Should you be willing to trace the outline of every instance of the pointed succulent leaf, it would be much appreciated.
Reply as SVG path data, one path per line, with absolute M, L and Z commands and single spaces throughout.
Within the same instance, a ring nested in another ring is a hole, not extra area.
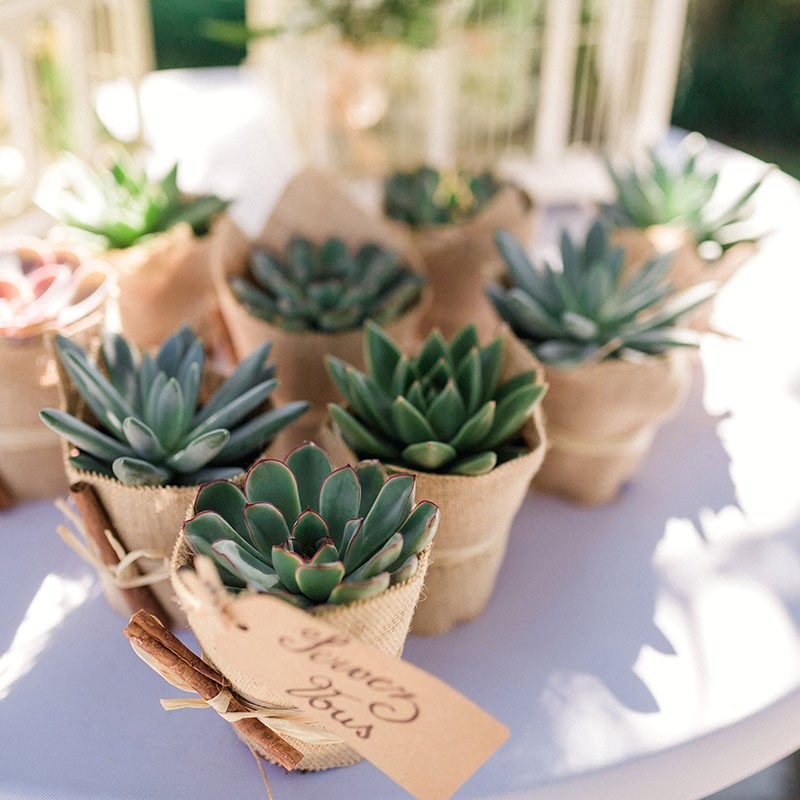
M 359 581 L 371 578 L 380 573 L 386 571 L 389 567 L 397 562 L 403 548 L 403 536 L 398 532 L 389 537 L 376 553 L 366 560 L 358 567 L 348 573 L 348 581 Z
M 497 403 L 494 399 L 486 403 L 466 421 L 451 440 L 450 445 L 459 453 L 466 453 L 482 447 L 484 441 L 488 436 L 494 423 Z
M 247 500 L 240 488 L 230 481 L 221 480 L 206 484 L 200 488 L 194 502 L 194 511 L 195 515 L 205 511 L 212 511 L 217 514 L 244 538 L 249 538 L 249 532 L 243 520 L 243 514 Z
M 496 451 L 487 451 L 468 456 L 453 463 L 449 470 L 450 474 L 456 475 L 473 476 L 481 475 L 490 472 L 496 465 L 498 461 L 498 457 Z
M 123 483 L 136 486 L 155 485 L 165 485 L 170 477 L 169 472 L 145 460 L 126 456 L 112 461 L 112 470 L 117 478 Z
M 483 446 L 488 450 L 506 442 L 519 432 L 532 410 L 535 404 L 539 402 L 545 391 L 545 387 L 539 383 L 520 387 L 505 397 L 498 403 L 495 415 L 495 420 Z
M 325 359 L 326 368 L 329 376 L 339 392 L 345 398 L 349 398 L 349 387 L 347 377 L 348 365 L 340 359 L 334 356 L 328 355 Z
M 423 344 L 422 348 L 415 360 L 419 371 L 422 374 L 430 372 L 441 358 L 449 362 L 450 355 L 449 351 L 440 331 L 435 329 L 427 338 Z
M 447 346 L 450 353 L 451 361 L 454 367 L 458 367 L 466 356 L 474 349 L 478 348 L 479 344 L 476 325 L 472 324 L 466 325 L 454 335 Z
M 365 340 L 365 359 L 368 372 L 373 376 L 379 386 L 389 387 L 398 364 L 402 358 L 401 352 L 380 326 L 368 320 L 365 324 L 364 336 Z
M 309 562 L 313 564 L 327 564 L 339 561 L 339 551 L 331 538 L 324 538 Z
M 465 403 L 467 414 L 474 414 L 480 404 L 482 393 L 482 376 L 478 347 L 474 347 L 462 357 L 456 370 L 455 377 L 459 392 Z
M 457 457 L 457 451 L 449 444 L 437 441 L 428 441 L 410 445 L 403 450 L 402 455 L 403 460 L 414 468 L 426 471 L 436 471 Z
M 382 593 L 389 587 L 390 577 L 388 572 L 384 572 L 369 579 L 357 582 L 344 582 L 335 587 L 328 598 L 329 604 L 347 604 L 376 596 Z
M 172 469 L 182 474 L 186 474 L 194 472 L 209 464 L 221 451 L 230 437 L 229 431 L 222 429 L 210 431 L 193 440 L 187 445 L 172 455 L 166 460 L 166 464 Z
M 370 431 L 359 421 L 335 404 L 328 404 L 329 412 L 334 423 L 346 443 L 360 456 L 383 458 L 390 459 L 396 457 L 397 451 L 391 444 Z
M 124 436 L 137 455 L 146 460 L 162 461 L 165 455 L 165 451 L 160 442 L 158 437 L 152 429 L 139 419 L 135 417 L 129 417 L 124 420 L 122 425 Z
M 527 370 L 517 374 L 500 385 L 494 397 L 495 401 L 500 402 L 507 396 L 522 386 L 535 384 L 537 375 L 537 370 Z
M 405 397 L 398 395 L 391 406 L 391 417 L 397 437 L 405 444 L 410 444 L 421 441 L 429 441 L 437 438 L 437 434 L 423 414 L 411 403 Z
M 390 571 L 394 569 L 397 564 L 402 564 L 410 555 L 418 553 L 425 549 L 433 539 L 438 528 L 440 516 L 438 507 L 429 501 L 421 501 L 414 509 L 404 522 L 399 531 L 403 538 L 403 545 L 395 565 L 389 567 Z
M 68 460 L 72 466 L 79 470 L 90 473 L 96 473 L 111 478 L 115 477 L 108 463 L 95 458 L 84 453 L 79 453 L 78 455 L 70 456 Z
M 274 588 L 279 582 L 278 576 L 272 569 L 270 565 L 260 558 L 255 557 L 232 540 L 220 539 L 211 544 L 211 552 L 224 562 L 228 569 L 236 575 L 248 585 L 258 591 L 265 592 Z
M 329 534 L 337 547 L 341 546 L 344 534 L 345 526 L 348 521 L 359 516 L 359 508 L 361 500 L 361 489 L 358 476 L 352 466 L 348 465 L 330 473 L 324 480 L 320 492 L 319 508 L 321 515 L 328 525 Z
M 502 366 L 503 352 L 503 344 L 501 339 L 497 338 L 484 347 L 480 349 L 479 354 L 481 366 L 481 372 L 483 384 L 483 393 L 481 401 L 483 403 L 492 398 L 497 388 L 498 383 Z
M 428 408 L 427 417 L 436 433 L 435 438 L 446 442 L 450 440 L 465 422 L 467 414 L 466 405 L 452 378 L 445 387 L 438 395 Z
M 276 408 L 272 408 L 264 412 L 253 419 L 237 427 L 219 454 L 219 461 L 226 462 L 241 460 L 244 456 L 256 454 L 263 450 L 276 433 L 304 414 L 309 407 L 309 403 L 305 401 L 294 401 Z
M 379 462 L 375 460 L 363 460 L 355 467 L 360 486 L 361 498 L 357 517 L 365 517 L 374 504 L 383 486 L 387 476 L 385 471 Z
M 390 572 L 390 585 L 396 585 L 411 579 L 417 573 L 419 566 L 419 560 L 417 555 L 411 555 L 397 568 Z
M 206 418 L 203 423 L 194 427 L 187 435 L 186 439 L 192 439 L 199 435 L 215 428 L 223 428 L 231 430 L 264 402 L 274 390 L 278 383 L 277 379 L 271 379 L 260 383 L 249 389 L 240 396 Z
M 117 458 L 135 455 L 135 451 L 126 444 L 118 441 L 72 416 L 57 409 L 45 409 L 40 412 L 40 419 L 53 431 L 67 440 L 80 449 L 101 460 L 109 462 Z

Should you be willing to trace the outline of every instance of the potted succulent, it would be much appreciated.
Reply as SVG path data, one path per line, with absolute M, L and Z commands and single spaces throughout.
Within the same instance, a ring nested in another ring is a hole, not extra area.
M 222 313 L 237 357 L 242 358 L 264 340 L 273 342 L 275 359 L 281 364 L 282 382 L 275 395 L 281 402 L 301 397 L 311 400 L 312 408 L 303 425 L 292 431 L 294 444 L 315 436 L 328 402 L 337 398 L 324 367 L 324 357 L 330 353 L 360 362 L 364 321 L 376 318 L 404 343 L 414 343 L 427 296 L 422 276 L 417 272 L 415 254 L 346 198 L 332 181 L 319 173 L 306 172 L 294 179 L 280 200 L 260 239 L 244 248 L 231 237 L 230 251 L 242 253 L 222 274 L 218 289 Z
M 698 333 L 676 327 L 680 320 L 714 296 L 716 285 L 708 282 L 675 293 L 665 281 L 670 256 L 658 256 L 645 263 L 631 280 L 624 279 L 624 250 L 609 245 L 606 227 L 597 220 L 589 231 L 584 246 L 577 246 L 564 231 L 561 242 L 562 269 L 546 263 L 535 269 L 520 242 L 507 232 L 499 232 L 496 242 L 508 268 L 509 285 L 489 287 L 490 298 L 515 335 L 514 359 L 521 365 L 535 358 L 545 365 L 549 391 L 543 405 L 550 449 L 533 485 L 587 504 L 602 504 L 616 497 L 624 483 L 634 475 L 660 424 L 676 410 L 687 391 L 691 377 L 688 349 L 698 344 Z
M 255 463 L 241 485 L 219 480 L 201 487 L 183 527 L 172 561 L 172 583 L 188 614 L 189 622 L 208 658 L 236 690 L 257 706 L 282 705 L 271 688 L 258 682 L 240 666 L 240 654 L 218 646 L 214 634 L 224 609 L 235 608 L 240 625 L 247 617 L 247 606 L 237 606 L 237 596 L 252 599 L 253 593 L 278 596 L 390 655 L 400 657 L 426 572 L 430 545 L 438 527 L 439 511 L 434 504 L 425 500 L 416 504 L 414 475 L 388 475 L 376 461 L 334 469 L 327 455 L 313 443 L 305 443 L 289 453 L 284 460 L 266 459 Z M 356 763 L 360 756 L 342 741 L 316 741 L 313 724 L 281 732 L 282 737 L 305 754 L 298 769 L 315 770 Z M 186 573 L 197 556 L 211 559 L 216 570 L 204 569 L 202 584 L 213 583 L 210 603 Z
M 490 173 L 442 172 L 424 165 L 415 171 L 395 173 L 386 180 L 383 206 L 386 217 L 398 224 L 421 255 L 432 287 L 432 304 L 425 320 L 426 329 L 439 328 L 445 336 L 451 336 L 469 322 L 476 323 L 481 340 L 487 339 L 494 334 L 498 321 L 491 304 L 485 298 L 485 285 L 498 276 L 502 265 L 494 246 L 494 233 L 500 229 L 509 229 L 525 242 L 530 238 L 533 228 L 533 204 L 527 194 L 517 187 L 500 181 Z
M 155 355 L 140 355 L 121 334 L 105 333 L 97 366 L 84 349 L 65 337 L 57 337 L 55 345 L 60 362 L 64 409 L 46 408 L 40 414 L 42 421 L 66 441 L 66 469 L 70 483 L 84 482 L 93 488 L 114 529 L 113 533 L 125 551 L 148 551 L 166 558 L 171 553 L 180 524 L 200 485 L 218 478 L 241 479 L 245 471 L 263 452 L 276 433 L 304 413 L 309 404 L 300 401 L 274 408 L 269 399 L 277 384 L 274 365 L 267 363 L 269 344 L 259 347 L 225 379 L 206 367 L 203 343 L 187 325 L 168 338 Z M 155 595 L 176 623 L 180 622 L 167 584 L 155 585 Z M 106 580 L 108 601 L 121 608 L 119 595 Z
M 40 407 L 58 402 L 55 364 L 47 342 L 48 335 L 61 331 L 84 341 L 96 334 L 103 322 L 105 302 L 113 287 L 113 272 L 102 262 L 87 258 L 74 248 L 57 247 L 31 237 L 0 242 L 0 370 L 3 376 L 0 386 L 0 482 L 3 496 L 0 507 L 35 498 L 56 496 L 66 489 L 58 439 L 42 429 L 37 416 Z
M 651 148 L 648 162 L 642 169 L 617 170 L 608 162 L 607 169 L 616 193 L 615 201 L 603 207 L 603 216 L 612 227 L 611 240 L 613 244 L 623 246 L 626 253 L 626 271 L 633 270 L 656 254 L 675 251 L 666 280 L 679 290 L 711 279 L 723 286 L 755 251 L 758 237 L 749 223 L 748 204 L 763 182 L 765 174 L 729 201 L 721 202 L 718 190 L 720 172 L 701 168 L 698 163 L 705 141 L 697 134 L 691 134 L 684 142 L 685 153 L 682 160 L 674 165 Z M 709 304 L 696 322 L 702 327 L 706 322 L 711 309 Z
M 210 268 L 213 243 L 212 224 L 229 203 L 213 195 L 185 197 L 177 187 L 177 164 L 161 180 L 151 180 L 140 166 L 128 157 L 120 156 L 106 170 L 97 169 L 68 154 L 46 174 L 37 192 L 37 202 L 45 211 L 73 231 L 82 232 L 118 271 L 120 325 L 125 336 L 139 347 L 156 347 L 183 322 L 191 324 L 207 344 L 213 345 L 218 334 L 213 283 Z
M 545 391 L 539 371 L 510 369 L 501 337 L 481 347 L 475 326 L 467 326 L 447 343 L 437 330 L 429 336 L 416 356 L 408 358 L 379 326 L 368 323 L 365 340 L 366 374 L 331 356 L 327 361 L 330 374 L 348 406 L 329 405 L 330 425 L 323 430 L 323 439 L 336 463 L 351 463 L 358 458 L 380 458 L 389 470 L 415 473 L 419 492 L 442 508 L 442 522 L 426 584 L 426 593 L 413 622 L 414 633 L 435 634 L 478 615 L 489 600 L 504 553 L 512 521 L 543 458 L 545 446 L 539 403 Z

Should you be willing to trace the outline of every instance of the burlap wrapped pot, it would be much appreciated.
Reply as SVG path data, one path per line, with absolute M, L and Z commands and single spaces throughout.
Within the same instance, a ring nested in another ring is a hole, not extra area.
M 334 355 L 354 365 L 363 367 L 363 330 L 359 329 L 338 333 L 325 333 L 313 331 L 287 331 L 253 315 L 235 298 L 228 284 L 229 277 L 247 274 L 249 255 L 253 247 L 260 247 L 282 256 L 291 238 L 301 236 L 319 245 L 332 236 L 340 238 L 353 250 L 370 241 L 398 251 L 409 266 L 419 270 L 419 256 L 393 231 L 364 212 L 326 175 L 313 169 L 301 173 L 289 183 L 260 237 L 252 242 L 227 217 L 222 220 L 218 245 L 226 257 L 215 258 L 215 278 L 221 313 L 236 356 L 239 360 L 265 341 L 273 342 L 272 359 L 277 363 L 280 382 L 274 395 L 279 404 L 295 400 L 308 400 L 312 406 L 300 421 L 281 435 L 280 444 L 286 450 L 303 441 L 313 438 L 325 413 L 327 403 L 337 400 L 337 394 L 323 363 L 326 355 Z M 420 303 L 383 327 L 400 346 L 412 346 L 417 343 L 421 321 L 429 295 L 424 291 Z
M 188 509 L 193 503 L 200 486 L 131 486 L 104 475 L 77 469 L 68 460 L 74 449 L 69 443 L 62 440 L 63 469 L 70 485 L 81 481 L 91 486 L 114 527 L 112 533 L 126 554 L 148 551 L 150 557 L 138 559 L 135 564 L 115 576 L 107 569 L 97 569 L 109 605 L 120 614 L 129 617 L 130 611 L 119 585 L 140 575 L 150 578 L 149 586 L 169 618 L 163 622 L 174 628 L 186 628 L 186 616 L 176 602 L 169 584 L 169 562 L 179 530 Z M 90 424 L 97 423 L 63 369 L 58 370 L 62 409 Z M 206 366 L 200 393 L 202 403 L 222 384 L 223 376 Z M 248 464 L 233 481 L 238 484 L 243 481 Z M 267 457 L 274 452 L 271 446 L 258 457 Z
M 0 456 L 0 482 L 16 503 L 33 499 L 52 497 L 65 493 L 68 485 L 61 458 L 61 440 L 41 422 L 38 415 L 41 408 L 57 406 L 59 402 L 58 373 L 52 349 L 45 335 L 41 334 L 28 339 L 13 340 L 0 337 Z M 62 332 L 84 346 L 99 333 L 104 320 L 104 309 L 99 309 Z
M 416 496 L 434 503 L 440 508 L 441 518 L 433 548 L 424 592 L 412 624 L 413 634 L 434 635 L 443 633 L 460 623 L 474 619 L 484 610 L 493 592 L 499 570 L 505 554 L 511 526 L 533 478 L 541 466 L 545 455 L 546 439 L 541 406 L 537 404 L 521 432 L 529 452 L 500 465 L 487 474 L 478 476 L 461 476 L 401 470 L 416 475 Z M 336 467 L 357 463 L 358 457 L 345 443 L 335 428 L 329 422 L 321 428 L 319 439 Z M 502 379 L 508 379 L 522 371 L 505 346 Z M 523 368 L 537 368 L 540 382 L 543 373 L 538 365 Z M 503 339 L 508 340 L 508 330 L 503 328 Z
M 625 483 L 632 478 L 649 449 L 657 429 L 679 409 L 690 388 L 692 355 L 690 351 L 677 348 L 662 356 L 646 356 L 636 361 L 608 359 L 597 363 L 587 363 L 571 368 L 545 367 L 548 392 L 542 401 L 549 448 L 543 464 L 533 481 L 534 488 L 558 494 L 587 505 L 603 504 L 614 499 Z M 521 368 L 539 363 L 521 341 L 515 338 L 509 349 L 512 360 Z
M 721 289 L 757 251 L 756 244 L 746 242 L 735 245 L 726 251 L 719 259 L 712 261 L 705 260 L 698 254 L 696 241 L 686 229 L 669 225 L 657 225 L 644 229 L 628 227 L 612 229 L 610 236 L 610 244 L 625 249 L 625 273 L 632 276 L 644 262 L 659 254 L 673 253 L 666 281 L 679 291 L 707 281 L 716 282 Z M 713 299 L 689 314 L 683 323 L 698 330 L 709 330 L 709 322 L 713 309 Z
M 488 339 L 497 327 L 498 317 L 492 305 L 485 295 L 486 286 L 502 274 L 503 263 L 495 244 L 495 235 L 498 230 L 508 230 L 523 242 L 530 242 L 534 226 L 534 205 L 532 200 L 523 190 L 513 186 L 506 186 L 474 217 L 460 224 L 413 227 L 393 221 L 393 225 L 403 232 L 411 244 L 421 255 L 433 294 L 430 308 L 423 321 L 424 332 L 438 327 L 448 339 L 469 322 L 476 324 L 481 340 Z
M 228 679 L 234 692 L 252 705 L 282 708 L 292 708 L 273 688 L 250 674 L 240 666 L 240 654 L 219 645 L 214 632 L 221 626 L 232 624 L 245 625 L 252 634 L 250 648 L 259 648 L 258 624 L 248 624 L 247 607 L 237 603 L 236 596 L 223 591 L 220 584 L 201 594 L 198 587 L 186 581 L 180 569 L 191 564 L 192 556 L 185 539 L 181 533 L 172 557 L 171 570 L 172 585 L 187 614 L 189 625 L 201 646 L 204 658 Z M 429 548 L 420 554 L 418 571 L 411 579 L 390 588 L 378 596 L 341 606 L 327 605 L 312 607 L 307 613 L 320 617 L 343 632 L 356 638 L 382 652 L 400 658 L 413 614 L 421 592 L 429 560 Z M 357 763 L 361 758 L 357 752 L 337 737 L 322 743 L 309 741 L 300 733 L 295 736 L 280 730 L 280 735 L 305 755 L 296 768 L 303 771 L 318 771 Z M 312 734 L 325 733 L 321 726 L 306 723 L 304 728 Z M 272 758 L 251 741 L 245 739 L 247 744 L 268 761 Z
M 188 224 L 182 223 L 129 248 L 108 251 L 104 256 L 118 272 L 119 297 L 118 301 L 121 331 L 127 339 L 141 348 L 154 348 L 184 323 L 189 323 L 208 346 L 214 346 L 221 332 L 212 276 L 212 253 L 216 254 L 216 225 L 206 236 L 196 237 Z

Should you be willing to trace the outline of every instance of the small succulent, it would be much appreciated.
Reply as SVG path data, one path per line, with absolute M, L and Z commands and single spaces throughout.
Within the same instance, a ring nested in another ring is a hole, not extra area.
M 386 323 L 397 317 L 418 302 L 424 282 L 423 278 L 401 262 L 398 254 L 372 243 L 363 245 L 354 255 L 340 239 L 331 238 L 318 247 L 306 239 L 294 238 L 289 243 L 285 260 L 281 260 L 261 249 L 254 250 L 250 261 L 252 280 L 236 276 L 230 280 L 231 288 L 238 300 L 254 314 L 286 330 L 336 332 L 360 328 L 367 318 Z
M 0 244 L 0 336 L 20 338 L 63 328 L 81 319 L 99 307 L 107 296 L 112 280 L 110 269 L 100 261 L 90 260 L 83 262 L 74 254 L 54 251 L 42 241 L 28 239 L 17 243 Z
M 344 441 L 361 457 L 377 458 L 408 469 L 459 475 L 478 475 L 491 471 L 497 463 L 526 452 L 514 442 L 531 411 L 544 394 L 544 386 L 536 383 L 536 371 L 523 372 L 504 382 L 500 382 L 503 348 L 500 338 L 480 348 L 475 325 L 467 325 L 447 343 L 437 329 L 431 333 L 416 358 L 406 358 L 378 325 L 368 324 L 365 333 L 366 375 L 331 355 L 326 360 L 331 379 L 348 402 L 348 410 L 334 404 L 329 405 L 330 414 Z
M 177 164 L 159 181 L 151 181 L 141 167 L 128 157 L 120 156 L 105 170 L 96 169 L 72 155 L 66 155 L 46 175 L 37 191 L 36 200 L 41 208 L 63 224 L 103 238 L 108 249 L 127 248 L 149 235 L 163 232 L 180 223 L 187 223 L 198 236 L 207 233 L 211 220 L 227 207 L 228 202 L 212 195 L 185 197 L 177 187 Z
M 98 419 L 103 431 L 58 409 L 44 409 L 40 414 L 43 422 L 82 451 L 69 459 L 76 468 L 113 477 L 128 485 L 195 485 L 240 474 L 258 455 L 277 432 L 298 417 L 309 407 L 303 400 L 259 411 L 278 383 L 274 376 L 274 365 L 266 363 L 271 345 L 266 343 L 251 353 L 219 387 L 204 405 L 198 406 L 205 356 L 202 342 L 187 325 L 164 341 L 157 354 L 138 355 L 121 335 L 107 332 L 102 341 L 102 360 L 108 379 L 81 348 L 65 337 L 56 337 L 56 348 L 62 364 L 84 401 Z
M 413 171 L 395 173 L 385 182 L 384 211 L 388 217 L 404 222 L 413 227 L 459 223 L 476 215 L 500 189 L 502 185 L 491 173 L 441 172 L 427 165 Z
M 439 508 L 425 500 L 414 506 L 415 478 L 411 475 L 388 476 L 378 462 L 368 461 L 334 470 L 326 454 L 314 444 L 304 442 L 282 461 L 269 459 L 258 462 L 248 471 L 243 490 L 228 481 L 215 481 L 201 488 L 195 501 L 194 515 L 184 523 L 185 536 L 193 552 L 212 557 L 226 586 L 235 591 L 245 589 L 277 595 L 301 607 L 324 603 L 343 604 L 374 596 L 393 585 L 413 577 L 418 568 L 418 554 L 431 542 L 439 522 Z
M 698 341 L 696 333 L 675 327 L 680 318 L 711 298 L 716 291 L 716 283 L 703 283 L 681 292 L 674 292 L 665 279 L 671 255 L 659 256 L 649 260 L 633 278 L 623 279 L 624 250 L 609 246 L 607 230 L 601 221 L 595 221 L 589 231 L 583 248 L 577 247 L 566 232 L 562 233 L 561 244 L 562 270 L 545 262 L 539 270 L 533 266 L 520 242 L 507 231 L 499 231 L 495 239 L 507 266 L 510 287 L 493 285 L 486 290 L 500 316 L 543 362 L 564 366 L 609 358 L 640 357 L 644 354 L 658 354 L 676 346 L 695 346 Z
M 670 224 L 686 228 L 698 244 L 700 255 L 711 260 L 720 257 L 725 250 L 740 242 L 753 241 L 758 237 L 747 229 L 747 204 L 763 182 L 766 174 L 750 185 L 734 200 L 723 205 L 718 202 L 715 194 L 719 178 L 718 171 L 703 172 L 696 163 L 702 149 L 696 147 L 688 152 L 682 164 L 674 165 L 659 156 L 653 148 L 649 152 L 649 164 L 643 169 L 630 168 L 626 171 L 618 171 L 607 161 L 607 170 L 616 190 L 616 202 L 604 207 L 605 216 L 612 225 L 623 227 L 647 228 L 655 225 Z M 695 140 L 690 138 L 687 147 Z

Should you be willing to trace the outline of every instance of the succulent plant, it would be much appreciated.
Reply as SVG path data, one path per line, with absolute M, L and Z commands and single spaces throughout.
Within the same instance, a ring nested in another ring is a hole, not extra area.
M 227 207 L 228 202 L 212 195 L 185 197 L 177 187 L 177 164 L 159 181 L 151 181 L 141 167 L 128 157 L 121 155 L 105 170 L 96 169 L 72 155 L 65 155 L 45 176 L 37 190 L 36 201 L 41 208 L 63 224 L 103 238 L 107 249 L 130 247 L 146 236 L 166 231 L 180 223 L 188 223 L 196 235 L 203 235 L 208 231 L 211 220 Z
M 99 307 L 107 296 L 112 279 L 110 269 L 102 262 L 95 260 L 82 261 L 72 253 L 58 253 L 39 240 L 26 239 L 21 241 L 0 244 L 0 336 L 20 338 L 59 329 L 78 321 Z
M 237 299 L 255 315 L 287 330 L 295 331 L 316 330 L 326 332 L 345 331 L 361 327 L 366 319 L 389 322 L 417 303 L 425 280 L 401 262 L 398 254 L 372 243 L 364 245 L 353 255 L 342 240 L 333 237 L 318 247 L 305 239 L 295 238 L 288 244 L 286 260 L 280 260 L 264 250 L 254 249 L 251 258 L 251 274 L 254 282 L 238 276 L 231 279 L 231 288 Z
M 44 409 L 40 415 L 43 422 L 82 451 L 69 459 L 76 468 L 113 477 L 128 485 L 195 485 L 216 479 L 237 476 L 256 458 L 276 432 L 304 413 L 309 404 L 300 400 L 275 409 L 259 410 L 275 388 L 274 365 L 266 363 L 271 345 L 267 342 L 249 355 L 200 408 L 199 397 L 205 357 L 202 342 L 187 325 L 164 341 L 156 356 L 146 353 L 140 356 L 120 334 L 105 333 L 102 343 L 102 360 L 108 379 L 81 348 L 65 337 L 56 336 L 56 348 L 62 364 L 80 395 L 102 426 L 103 431 L 58 409 Z
M 334 470 L 326 454 L 314 444 L 304 443 L 282 460 L 262 459 L 248 471 L 243 490 L 228 481 L 215 481 L 201 488 L 195 501 L 194 515 L 184 523 L 184 533 L 192 551 L 213 558 L 224 582 L 231 590 L 249 589 L 282 597 L 296 605 L 341 604 L 376 596 L 392 585 L 413 577 L 418 568 L 418 555 L 431 541 L 438 525 L 439 513 L 437 506 L 425 500 L 414 506 L 415 478 L 411 475 L 388 476 L 378 462 L 368 461 Z
M 681 292 L 674 292 L 665 279 L 671 255 L 658 256 L 647 262 L 635 276 L 627 280 L 623 278 L 624 250 L 609 246 L 607 229 L 598 219 L 590 228 L 583 248 L 577 247 L 566 232 L 562 233 L 561 244 L 562 270 L 546 262 L 539 268 L 534 268 L 519 240 L 506 231 L 497 232 L 496 241 L 507 267 L 510 286 L 491 285 L 487 291 L 500 316 L 543 362 L 564 366 L 606 358 L 641 357 L 646 354 L 658 354 L 677 346 L 695 346 L 698 342 L 697 333 L 674 327 L 680 318 L 710 299 L 718 289 L 714 283 L 699 284 Z
M 696 162 L 703 149 L 690 144 L 695 141 L 705 142 L 701 137 L 690 135 L 686 146 L 688 151 L 682 163 L 675 165 L 660 157 L 654 148 L 649 151 L 649 162 L 644 169 L 617 170 L 607 161 L 607 170 L 616 190 L 616 202 L 603 208 L 605 216 L 613 225 L 624 227 L 647 228 L 655 225 L 670 224 L 686 228 L 698 244 L 701 256 L 710 260 L 720 257 L 725 250 L 742 241 L 755 241 L 757 237 L 747 226 L 747 204 L 764 180 L 766 173 L 731 201 L 724 204 L 718 203 L 715 194 L 720 175 L 717 171 L 702 171 Z
M 379 458 L 400 468 L 459 475 L 478 475 L 491 471 L 498 463 L 527 451 L 514 442 L 531 411 L 544 394 L 544 386 L 536 383 L 536 371 L 526 371 L 500 383 L 503 348 L 500 338 L 480 348 L 474 324 L 464 327 L 447 343 L 437 329 L 431 333 L 416 358 L 407 358 L 379 326 L 368 322 L 365 333 L 366 375 L 331 355 L 327 359 L 328 370 L 335 384 L 347 401 L 348 410 L 334 404 L 329 405 L 330 414 L 343 439 L 360 457 Z
M 472 174 L 465 171 L 442 173 L 428 165 L 413 171 L 395 173 L 385 182 L 384 211 L 388 217 L 404 222 L 413 227 L 459 223 L 476 215 L 503 185 L 487 172 Z

